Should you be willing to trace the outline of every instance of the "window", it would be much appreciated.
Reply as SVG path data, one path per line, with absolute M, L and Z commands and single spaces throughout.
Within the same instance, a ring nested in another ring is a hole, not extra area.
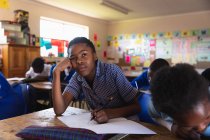
M 41 17 L 40 20 L 40 35 L 41 39 L 40 40 L 41 52 L 41 56 L 48 57 L 46 56 L 65 57 L 67 56 L 67 50 L 68 42 L 74 38 L 83 36 L 84 37 L 89 38 L 89 30 L 88 26 L 81 25 L 67 22 L 53 19 L 48 18 L 44 17 Z

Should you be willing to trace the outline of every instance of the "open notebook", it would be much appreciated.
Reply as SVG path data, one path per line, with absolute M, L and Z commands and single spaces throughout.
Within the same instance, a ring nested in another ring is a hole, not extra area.
M 120 118 L 110 119 L 107 123 L 101 124 L 99 124 L 93 120 L 91 121 L 90 122 L 91 115 L 92 114 L 88 111 L 73 108 L 69 107 L 67 112 L 69 113 L 57 118 L 60 120 L 69 127 L 74 128 L 83 128 L 91 130 L 98 134 L 156 134 L 155 132 L 145 127 L 140 124 L 133 121 L 129 120 L 125 118 Z

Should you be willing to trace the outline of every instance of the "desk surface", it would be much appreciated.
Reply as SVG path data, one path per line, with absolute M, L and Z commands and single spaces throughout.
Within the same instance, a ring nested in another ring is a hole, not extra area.
M 30 83 L 30 85 L 31 85 L 35 88 L 39 89 L 50 90 L 52 89 L 52 83 L 47 81 L 48 82 L 38 82 Z
M 61 121 L 57 119 L 54 113 L 52 108 L 49 109 L 48 109 L 36 112 L 29 114 L 24 115 L 16 117 L 3 120 L 0 121 L 0 129 L 1 127 L 0 135 L 0 139 L 5 139 L 16 140 L 21 139 L 17 137 L 14 135 L 22 129 L 30 125 L 49 126 L 66 126 Z M 177 138 L 171 134 L 168 130 L 162 127 L 151 125 L 153 124 L 141 123 L 142 124 L 147 127 L 156 132 L 157 132 L 157 135 L 129 135 L 121 139 L 122 140 L 139 140 L 137 139 L 146 140 L 177 140 Z M 66 113 L 68 113 L 67 110 Z

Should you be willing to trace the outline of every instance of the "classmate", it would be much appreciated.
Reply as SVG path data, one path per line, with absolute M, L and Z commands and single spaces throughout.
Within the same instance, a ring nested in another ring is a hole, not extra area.
M 100 123 L 104 123 L 113 118 L 125 116 L 125 117 L 136 114 L 140 111 L 137 100 L 137 90 L 131 86 L 129 82 L 123 74 L 120 68 L 113 64 L 108 64 L 104 63 L 97 59 L 96 52 L 93 43 L 85 37 L 78 37 L 69 42 L 68 52 L 69 58 L 66 59 L 58 64 L 55 68 L 53 74 L 53 100 L 54 110 L 57 115 L 61 115 L 66 109 L 71 101 L 78 98 L 81 93 L 83 93 L 88 104 L 93 111 L 92 113 L 94 120 Z M 76 70 L 76 72 L 70 80 L 62 95 L 60 84 L 60 74 L 66 67 L 70 67 Z
M 210 94 L 208 88 L 208 84 L 206 80 L 200 75 L 197 72 L 191 65 L 187 64 L 178 64 L 172 67 L 166 67 L 157 72 L 153 78 L 151 84 L 152 99 L 155 109 L 153 109 L 166 114 L 174 119 L 171 129 L 172 133 L 173 133 L 183 138 L 188 139 L 200 139 L 200 135 L 210 136 L 210 129 L 208 126 L 210 123 Z M 158 114 L 158 112 L 155 113 Z
M 169 63 L 165 60 L 161 58 L 158 58 L 153 61 L 149 67 L 149 69 L 145 71 L 138 77 L 134 79 L 131 83 L 133 87 L 137 87 L 139 89 L 143 89 L 142 93 L 141 94 L 138 98 L 138 102 L 140 107 L 141 107 L 141 112 L 138 113 L 139 120 L 144 122 L 156 124 L 162 124 L 162 120 L 161 122 L 157 122 L 159 121 L 153 119 L 151 115 L 148 113 L 150 113 L 150 109 L 151 95 L 149 90 L 150 88 L 150 81 L 153 76 L 154 76 L 155 72 L 159 70 L 161 68 L 165 67 L 169 67 Z
M 27 79 L 23 80 L 23 83 L 37 82 L 42 81 L 48 81 L 50 74 L 51 65 L 49 64 L 45 64 L 45 60 L 41 57 L 38 57 L 34 59 L 30 68 L 28 72 L 27 70 L 25 77 L 26 76 Z M 30 112 L 38 111 L 40 110 L 49 108 L 49 106 L 43 105 L 37 102 L 38 100 L 42 100 L 46 101 L 49 100 L 49 91 L 45 91 L 40 89 L 35 88 L 32 86 L 30 84 L 28 89 L 29 93 L 30 97 L 29 95 L 30 102 L 29 104 Z
M 50 75 L 50 71 L 51 65 L 49 64 L 45 64 L 45 60 L 41 57 L 38 57 L 34 59 L 32 63 L 32 65 L 28 71 L 26 72 L 25 77 L 28 78 L 35 78 L 40 77 L 48 79 L 49 75 Z
M 165 59 L 159 58 L 157 59 L 155 59 L 151 64 L 149 67 L 149 69 L 145 71 L 131 82 L 131 84 L 132 86 L 137 88 L 139 89 L 148 90 L 150 87 L 150 81 L 155 72 L 161 68 L 165 66 L 169 66 L 169 64 Z
M 10 85 L 1 72 L 0 73 L 0 120 L 4 119 L 21 115 L 27 113 L 27 108 L 24 96 L 22 92 L 22 90 L 18 90 L 17 88 L 20 88 L 20 85 L 16 85 L 16 88 L 11 87 Z

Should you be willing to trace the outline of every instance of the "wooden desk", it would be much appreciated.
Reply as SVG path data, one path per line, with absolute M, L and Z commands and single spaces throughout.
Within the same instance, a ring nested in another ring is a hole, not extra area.
M 48 93 L 48 98 L 49 99 L 45 100 L 42 99 L 36 101 L 40 103 L 41 104 L 45 104 L 41 102 L 45 102 L 45 103 L 48 107 L 48 108 L 53 106 L 52 99 L 52 83 L 48 81 L 44 81 L 46 82 L 34 82 L 29 84 L 34 88 L 40 92 L 37 93 Z
M 24 128 L 30 125 L 49 126 L 66 126 L 61 121 L 57 119 L 52 108 L 48 109 L 36 112 L 29 114 L 24 115 L 8 119 L 2 120 L 0 122 L 0 129 L 1 127 L 0 135 L 0 139 L 19 140 L 21 139 L 17 137 L 16 138 L 15 134 Z M 129 135 L 123 138 L 120 139 L 123 140 L 139 140 L 137 139 L 146 140 L 176 140 L 178 139 L 169 132 L 169 131 L 164 128 L 159 126 L 155 126 L 151 124 L 144 123 L 140 123 L 142 124 L 154 131 L 158 133 L 157 135 Z M 64 113 L 67 113 L 68 115 L 68 110 Z
M 38 82 L 30 83 L 30 85 L 31 85 L 35 88 L 43 90 L 51 90 L 52 88 L 52 83 L 47 81 L 48 82 Z

